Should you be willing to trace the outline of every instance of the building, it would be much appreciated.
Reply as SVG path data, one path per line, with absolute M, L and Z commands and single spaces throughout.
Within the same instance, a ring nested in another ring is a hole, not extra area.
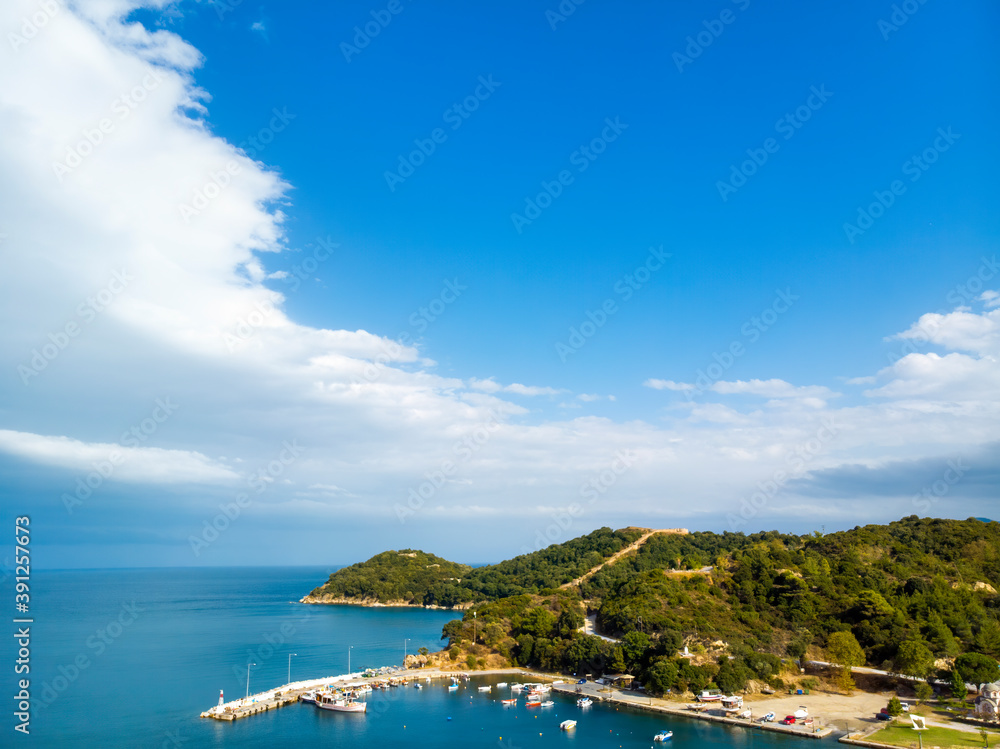
M 974 712 L 976 717 L 982 719 L 995 721 L 1000 719 L 1000 682 L 984 683 L 979 686 L 979 694 L 976 698 Z

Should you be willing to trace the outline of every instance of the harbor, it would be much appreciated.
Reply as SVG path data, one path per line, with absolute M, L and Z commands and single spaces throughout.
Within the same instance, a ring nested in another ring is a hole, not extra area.
M 342 690 L 373 689 L 371 700 L 386 700 L 385 691 L 414 685 L 433 686 L 436 681 L 442 690 L 455 679 L 475 680 L 476 692 L 490 692 L 491 697 L 497 697 L 491 686 L 478 686 L 480 678 L 506 675 L 543 680 L 550 684 L 552 692 L 578 699 L 588 698 L 594 702 L 719 724 L 815 739 L 827 738 L 838 729 L 817 717 L 811 718 L 812 724 L 805 725 L 801 722 L 786 725 L 777 721 L 761 722 L 762 710 L 759 716 L 741 717 L 726 713 L 721 705 L 701 703 L 696 710 L 686 705 L 650 697 L 639 692 L 621 690 L 591 681 L 582 684 L 568 682 L 551 675 L 515 668 L 476 672 L 474 676 L 459 672 L 414 669 L 384 668 L 372 673 L 354 673 L 295 682 L 228 702 L 223 702 L 201 713 L 200 717 L 231 722 L 299 702 L 303 694 L 319 690 Z M 763 707 L 769 703 L 759 703 Z

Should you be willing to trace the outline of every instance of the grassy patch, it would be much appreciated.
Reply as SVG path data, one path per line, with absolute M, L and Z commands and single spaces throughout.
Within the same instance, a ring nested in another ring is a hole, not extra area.
M 920 732 L 915 731 L 908 725 L 897 724 L 889 726 L 870 737 L 872 741 L 876 741 L 903 747 L 918 747 L 918 733 L 922 734 L 924 749 L 935 747 L 943 749 L 964 747 L 975 748 L 985 746 L 978 732 L 969 732 L 946 728 L 932 727 Z M 1000 734 L 990 731 L 989 746 L 1000 746 Z

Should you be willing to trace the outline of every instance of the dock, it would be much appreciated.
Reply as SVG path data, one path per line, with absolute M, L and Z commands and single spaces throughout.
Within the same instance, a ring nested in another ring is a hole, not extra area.
M 650 697 L 616 690 L 591 682 L 584 684 L 553 684 L 553 691 L 577 697 L 587 696 L 595 701 L 623 705 L 643 710 L 669 714 L 681 717 L 718 723 L 744 728 L 768 731 L 805 738 L 821 739 L 831 735 L 835 729 L 831 726 L 815 725 L 811 726 L 795 725 L 784 725 L 778 722 L 762 723 L 721 714 L 721 709 L 708 706 L 704 709 L 692 710 L 682 706 L 674 706 L 661 700 L 654 702 Z

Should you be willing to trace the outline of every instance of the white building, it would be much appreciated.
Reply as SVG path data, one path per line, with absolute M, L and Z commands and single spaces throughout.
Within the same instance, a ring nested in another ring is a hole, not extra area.
M 975 701 L 975 713 L 976 717 L 986 720 L 998 720 L 1000 717 L 1000 683 L 996 682 L 981 684 L 979 687 L 979 694 Z

